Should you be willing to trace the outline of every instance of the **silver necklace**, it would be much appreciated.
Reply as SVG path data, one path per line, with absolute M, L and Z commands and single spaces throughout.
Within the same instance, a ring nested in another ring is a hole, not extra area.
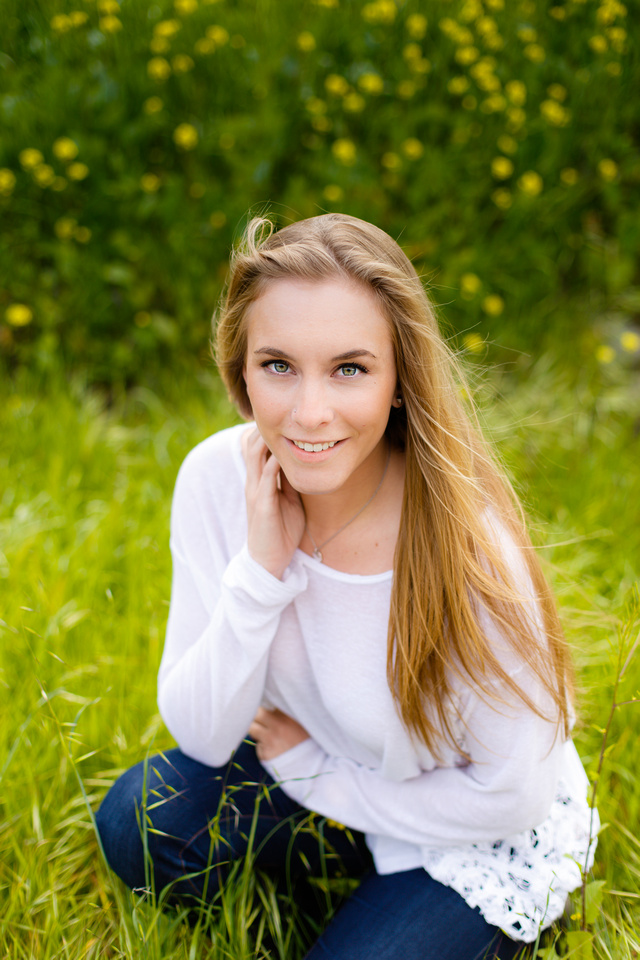
M 381 488 L 383 483 L 389 466 L 391 451 L 391 446 L 389 446 L 386 462 L 381 479 L 375 490 L 368 500 L 358 510 L 355 514 L 326 540 L 322 544 L 317 545 L 310 531 L 305 518 L 305 530 L 314 548 L 312 555 L 314 559 L 323 562 L 323 557 L 321 550 L 350 524 L 366 509 L 376 496 Z

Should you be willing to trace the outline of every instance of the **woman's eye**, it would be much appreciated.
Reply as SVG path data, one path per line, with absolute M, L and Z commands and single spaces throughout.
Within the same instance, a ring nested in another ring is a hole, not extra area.
M 355 365 L 344 365 L 340 367 L 342 375 L 347 378 L 352 378 L 356 376 L 363 368 L 359 366 Z
M 272 369 L 275 373 L 279 374 L 283 374 L 288 372 L 289 368 L 289 364 L 283 361 L 271 361 L 267 366 Z

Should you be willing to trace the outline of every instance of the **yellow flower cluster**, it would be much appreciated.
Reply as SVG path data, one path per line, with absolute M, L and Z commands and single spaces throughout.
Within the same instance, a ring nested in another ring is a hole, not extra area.
M 33 321 L 33 313 L 30 307 L 21 303 L 12 303 L 5 309 L 5 320 L 10 326 L 17 327 L 22 327 L 27 325 Z
M 58 14 L 51 18 L 50 25 L 53 31 L 57 33 L 65 33 L 73 29 L 81 26 L 88 22 L 88 14 L 84 11 L 77 10 L 72 11 L 68 14 Z
M 565 126 L 569 123 L 570 117 L 570 113 L 557 100 L 547 99 L 542 102 L 540 106 L 540 111 L 543 117 L 550 125 L 560 127 Z
M 525 84 L 519 80 L 510 80 L 505 85 L 505 92 L 509 100 L 516 106 L 520 107 L 525 104 L 527 97 L 527 90 Z
M 195 127 L 188 123 L 182 123 L 174 130 L 173 137 L 175 144 L 181 149 L 185 151 L 193 150 L 197 145 L 199 140 L 199 136 Z
M 365 72 L 358 79 L 358 86 L 364 93 L 372 95 L 378 95 L 382 93 L 384 89 L 384 82 L 382 78 L 379 74 L 371 72 Z
M 324 188 L 323 193 L 324 198 L 330 203 L 340 203 L 344 197 L 344 191 L 339 185 L 333 184 L 329 184 Z
M 5 196 L 10 196 L 14 189 L 15 188 L 16 180 L 15 174 L 8 168 L 0 168 L 0 195 Z
M 524 173 L 518 180 L 518 188 L 524 193 L 529 196 L 534 197 L 540 194 L 544 185 L 541 176 L 535 171 L 530 170 Z
M 599 161 L 598 168 L 599 173 L 603 180 L 607 182 L 611 182 L 617 178 L 618 174 L 618 165 L 611 159 L 607 158 Z
M 505 304 L 503 298 L 496 294 L 490 294 L 483 299 L 482 304 L 482 310 L 490 316 L 498 316 L 503 313 Z
M 375 0 L 364 5 L 361 12 L 363 19 L 372 24 L 388 24 L 393 22 L 397 13 L 396 3 L 392 0 Z
M 482 337 L 477 333 L 468 333 L 463 338 L 463 343 L 465 348 L 472 353 L 477 354 L 484 353 L 485 343 Z
M 347 166 L 355 164 L 357 157 L 357 153 L 355 143 L 351 140 L 347 138 L 339 138 L 332 145 L 332 152 L 336 159 L 341 163 Z
M 514 163 L 508 158 L 503 156 L 499 156 L 494 158 L 491 164 L 491 171 L 494 178 L 503 180 L 511 177 L 514 171 Z
M 420 140 L 414 137 L 410 137 L 403 141 L 402 148 L 404 155 L 410 160 L 417 160 L 424 154 L 424 145 Z
M 225 45 L 229 42 L 230 38 L 228 31 L 223 26 L 215 24 L 208 27 L 206 31 L 205 36 L 197 40 L 194 46 L 195 53 L 206 55 L 213 53 L 216 49 Z M 244 38 L 238 36 L 237 41 L 241 47 L 244 43 Z
M 298 36 L 296 41 L 298 49 L 304 52 L 312 52 L 316 47 L 316 41 L 314 35 L 308 31 L 303 31 Z
M 156 56 L 147 62 L 147 72 L 150 78 L 159 82 L 165 81 L 171 74 L 171 67 L 168 61 L 163 57 Z
M 460 290 L 462 298 L 469 300 L 476 296 L 482 286 L 482 282 L 476 274 L 472 273 L 464 273 L 460 279 Z
M 410 37 L 416 40 L 420 40 L 426 35 L 428 23 L 427 19 L 423 14 L 416 13 L 408 16 L 405 23 L 405 27 Z
M 73 218 L 69 217 L 63 217 L 58 219 L 54 225 L 54 230 L 58 238 L 63 241 L 74 239 L 81 243 L 87 243 L 91 239 L 92 233 L 90 229 L 85 226 L 78 225 L 77 221 Z
M 174 7 L 178 15 L 187 16 L 193 13 L 198 7 L 198 0 L 174 0 Z

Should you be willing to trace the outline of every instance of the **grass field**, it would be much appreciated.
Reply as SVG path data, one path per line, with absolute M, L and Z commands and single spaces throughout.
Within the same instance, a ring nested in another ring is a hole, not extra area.
M 45 384 L 21 376 L 1 387 L 0 520 L 1 633 L 0 864 L 0 958 L 51 960 L 55 958 L 139 957 L 151 960 L 303 956 L 304 940 L 300 919 L 246 868 L 229 886 L 219 907 L 193 927 L 178 913 L 161 913 L 149 902 L 136 901 L 104 867 L 94 833 L 91 813 L 119 772 L 149 753 L 172 744 L 155 710 L 155 684 L 170 591 L 168 528 L 172 487 L 181 459 L 196 442 L 232 421 L 233 415 L 210 371 L 109 397 L 54 376 Z M 604 730 L 612 713 L 597 794 L 604 830 L 593 877 L 603 884 L 588 912 L 588 932 L 581 932 L 581 901 L 576 897 L 569 933 L 545 947 L 547 960 L 569 949 L 575 957 L 637 958 L 640 947 L 640 792 L 636 782 L 639 706 L 626 703 L 612 711 L 612 701 L 632 701 L 640 685 L 640 669 L 632 655 L 616 691 L 616 677 L 638 631 L 638 605 L 633 592 L 640 568 L 640 473 L 637 466 L 638 388 L 629 372 L 617 367 L 571 374 L 544 357 L 518 377 L 507 371 L 491 371 L 479 384 L 482 414 L 533 515 L 534 534 L 559 597 L 563 619 L 576 654 L 580 677 L 579 749 L 591 778 L 596 778 Z

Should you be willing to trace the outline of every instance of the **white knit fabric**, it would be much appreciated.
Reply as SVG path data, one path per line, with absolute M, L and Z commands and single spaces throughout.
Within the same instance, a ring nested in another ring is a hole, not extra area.
M 439 762 L 401 724 L 386 681 L 386 646 L 392 571 L 368 577 L 336 571 L 297 550 L 282 582 L 269 574 L 248 553 L 241 435 L 244 425 L 211 436 L 188 455 L 177 480 L 172 516 L 173 587 L 166 642 L 159 676 L 158 699 L 164 720 L 184 753 L 212 766 L 224 765 L 244 737 L 259 706 L 277 707 L 300 722 L 311 737 L 265 766 L 289 796 L 316 812 L 365 833 L 379 874 L 423 867 L 515 939 L 530 942 L 562 912 L 568 892 L 580 885 L 580 868 L 591 862 L 595 840 L 587 856 L 591 813 L 587 801 L 587 780 L 572 742 L 563 742 L 555 729 L 497 683 L 491 703 L 457 680 L 451 708 L 458 748 L 444 747 Z M 482 625 L 507 672 L 542 710 L 551 706 L 539 684 L 515 656 L 486 615 Z M 493 529 L 523 591 L 532 590 L 517 550 L 494 522 Z M 533 599 L 530 614 L 535 625 L 537 613 Z

